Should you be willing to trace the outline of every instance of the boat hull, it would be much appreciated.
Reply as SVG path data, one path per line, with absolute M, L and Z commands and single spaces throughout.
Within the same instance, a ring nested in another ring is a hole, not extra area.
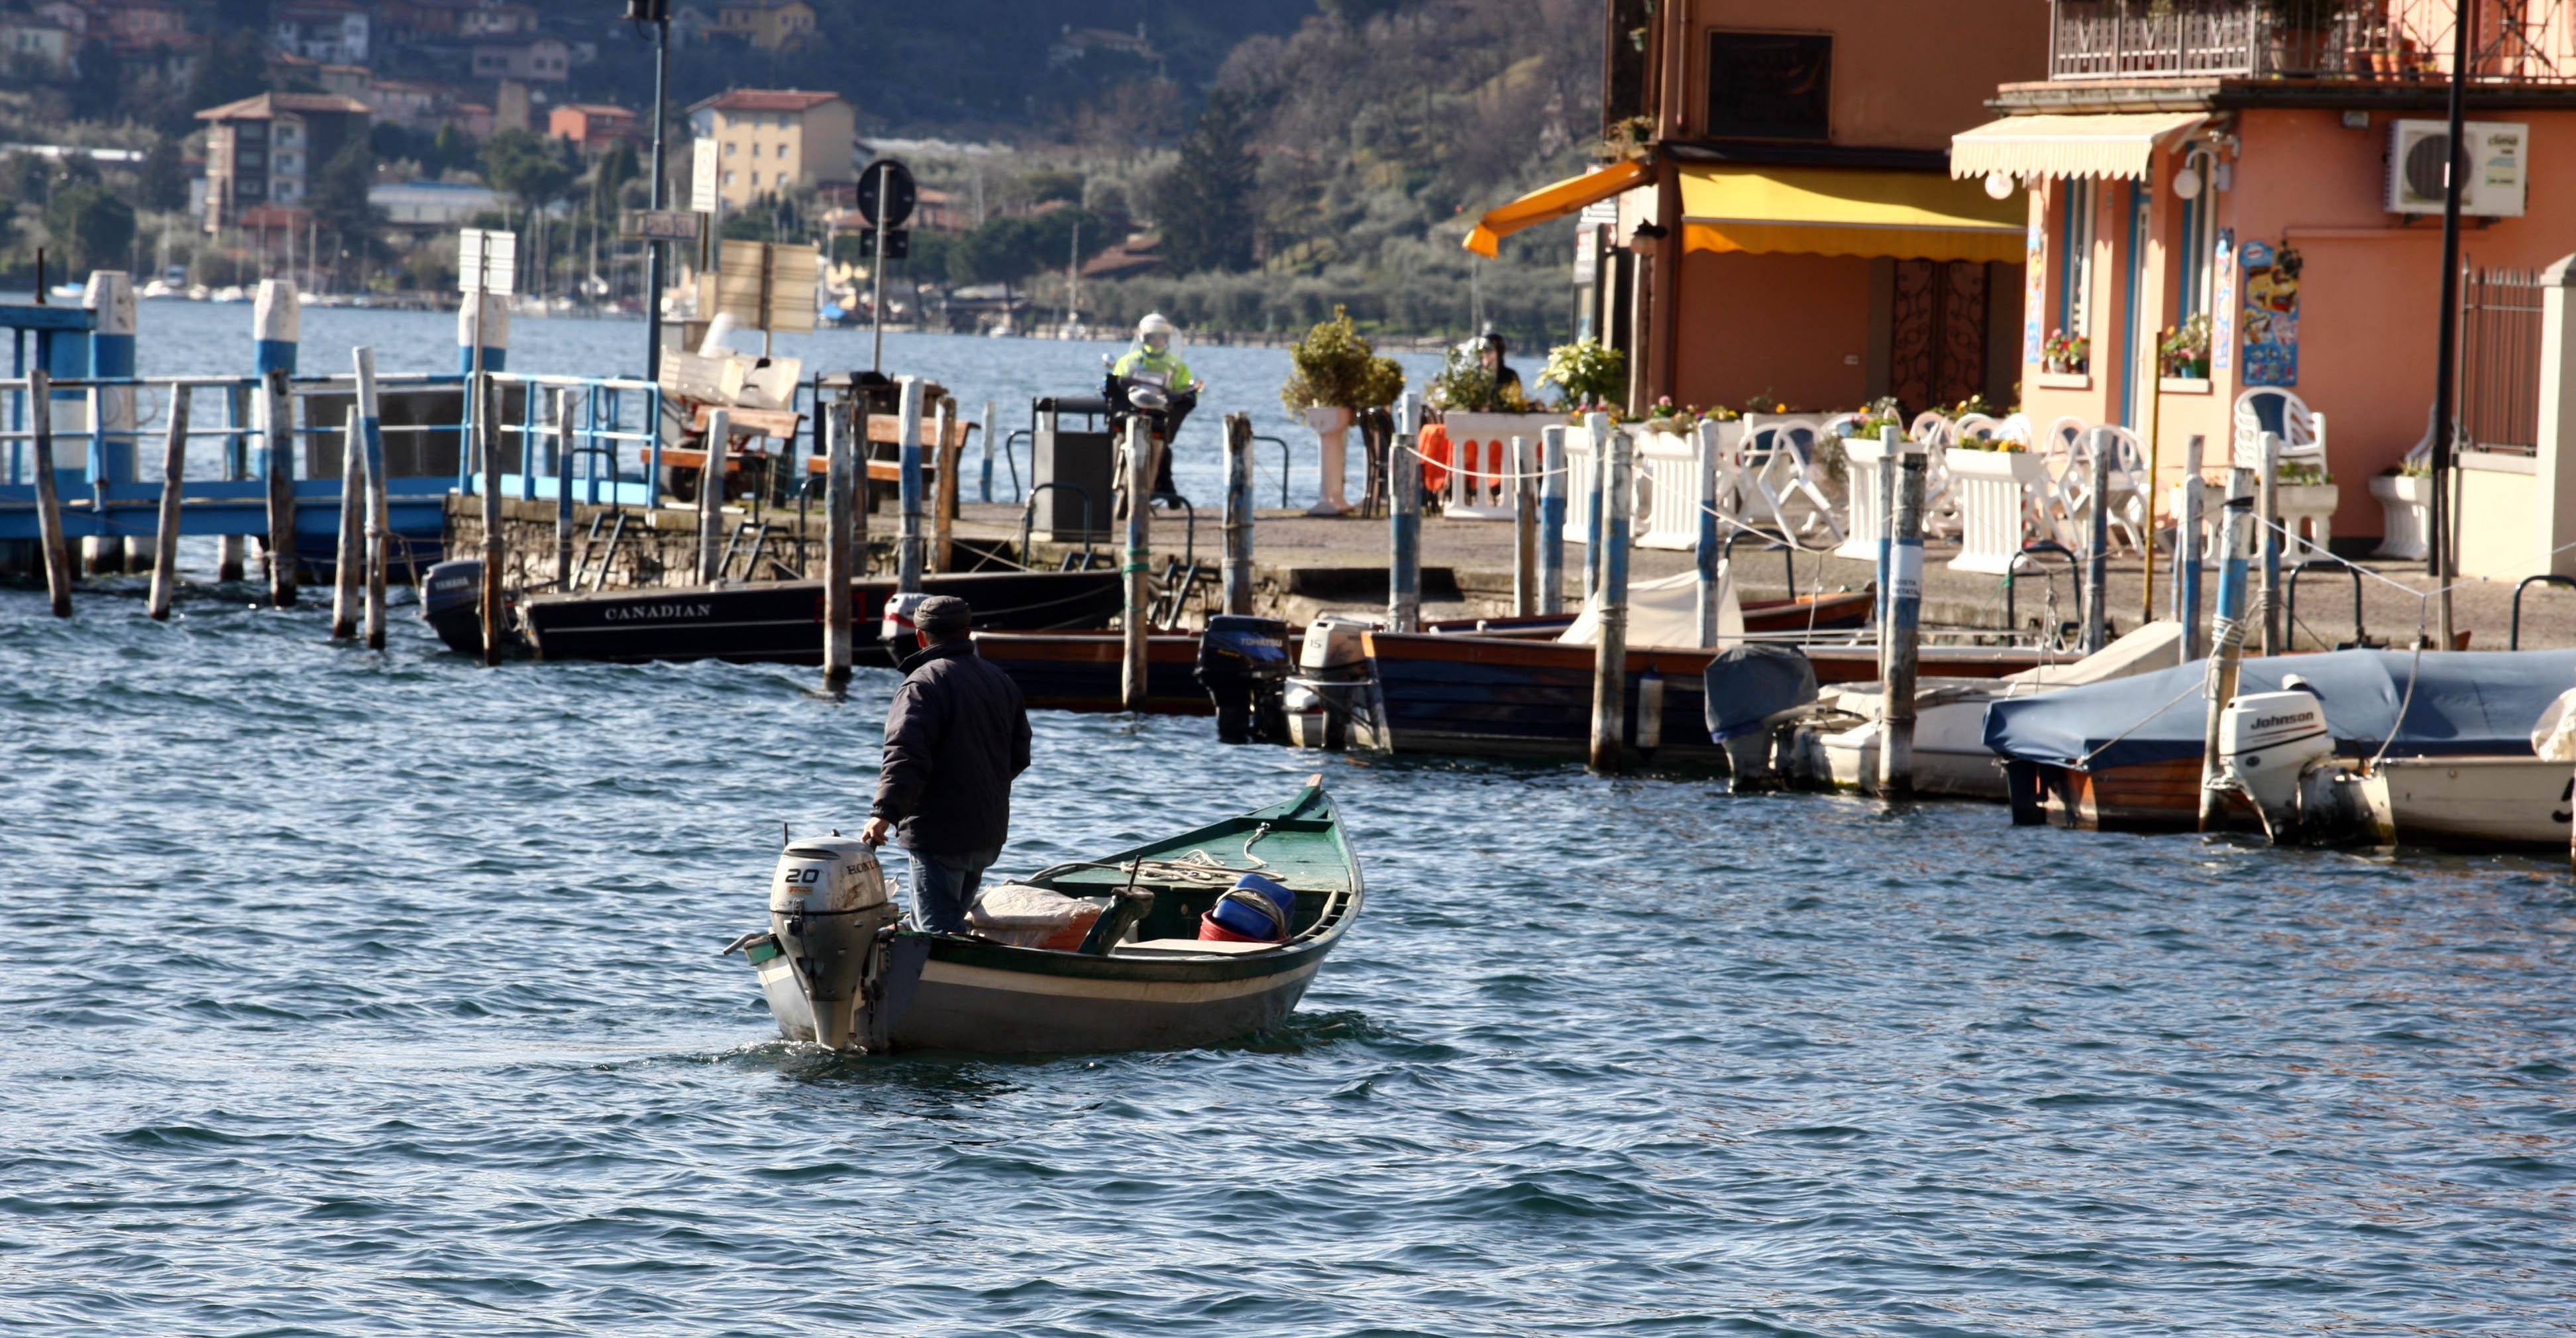
M 977 635 L 978 654 L 1014 677 L 1029 707 L 1071 711 L 1108 712 L 1123 710 L 1124 640 L 1122 633 L 1040 633 L 1000 632 Z M 1209 716 L 1214 710 L 1212 700 L 1196 679 L 1199 639 L 1197 635 L 1150 635 L 1147 644 L 1147 713 Z
M 2571 824 L 2576 818 L 2576 765 L 2533 757 L 2474 757 L 2386 759 L 2361 783 L 2379 841 L 2387 844 L 2424 845 L 2450 849 L 2545 851 L 2565 855 L 2571 846 Z
M 539 658 L 629 662 L 716 659 L 734 662 L 820 665 L 822 656 L 822 582 L 796 581 L 538 596 L 522 605 L 522 621 Z M 1117 572 L 1096 571 L 933 575 L 923 579 L 924 592 L 958 596 L 970 602 L 978 628 L 1021 629 L 1098 626 L 1118 611 L 1122 597 Z M 861 663 L 890 664 L 895 656 L 878 639 L 879 620 L 896 584 L 891 578 L 854 582 L 854 650 Z

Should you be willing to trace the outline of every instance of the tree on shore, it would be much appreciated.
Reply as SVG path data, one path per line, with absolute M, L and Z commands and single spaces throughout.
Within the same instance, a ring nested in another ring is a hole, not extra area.
M 1255 263 L 1253 197 L 1257 164 L 1248 150 L 1250 126 L 1241 101 L 1222 91 L 1213 95 L 1175 163 L 1160 179 L 1153 194 L 1153 209 L 1163 237 L 1163 255 L 1174 270 L 1185 273 L 1206 270 L 1241 271 Z
M 101 184 L 84 182 L 57 191 L 44 212 L 45 227 L 55 244 L 64 249 L 66 274 L 79 275 L 96 268 L 123 268 L 136 232 L 136 214 L 131 204 Z

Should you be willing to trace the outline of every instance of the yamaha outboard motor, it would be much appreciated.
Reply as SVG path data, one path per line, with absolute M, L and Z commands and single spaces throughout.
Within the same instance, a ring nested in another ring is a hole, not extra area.
M 1287 736 L 1285 686 L 1291 669 L 1286 622 L 1278 619 L 1243 615 L 1218 615 L 1210 617 L 1200 642 L 1195 678 L 1214 701 L 1219 739 L 1225 743 L 1284 742 Z
M 451 651 L 479 655 L 483 649 L 481 606 L 483 562 L 477 557 L 443 561 L 429 567 L 421 579 L 420 598 L 421 615 Z
M 763 973 L 783 1034 L 802 1040 L 793 1026 L 788 987 L 801 997 L 812 1026 L 811 1038 L 836 1050 L 867 1046 L 876 1027 L 872 1011 L 884 994 L 889 935 L 897 916 L 875 849 L 853 838 L 832 837 L 795 840 L 780 854 L 770 894 L 771 935 L 788 971 Z

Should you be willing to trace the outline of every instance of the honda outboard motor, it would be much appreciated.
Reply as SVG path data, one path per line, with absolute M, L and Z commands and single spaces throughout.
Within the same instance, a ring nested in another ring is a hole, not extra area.
M 1285 690 L 1291 667 L 1287 624 L 1279 619 L 1242 615 L 1219 615 L 1210 617 L 1200 642 L 1195 678 L 1215 703 L 1218 737 L 1225 743 L 1284 742 L 1287 736 Z
M 479 655 L 483 649 L 481 605 L 483 563 L 478 557 L 443 561 L 429 567 L 421 578 L 420 599 L 421 615 L 452 652 Z
M 794 841 L 780 854 L 770 894 L 771 933 L 812 1021 L 812 1039 L 838 1050 L 866 1044 L 870 1031 L 870 1009 L 882 996 L 887 955 L 884 931 L 895 925 L 896 915 L 875 850 L 854 838 L 828 837 Z M 796 1035 L 773 987 L 773 1007 L 790 1039 L 807 1039 Z

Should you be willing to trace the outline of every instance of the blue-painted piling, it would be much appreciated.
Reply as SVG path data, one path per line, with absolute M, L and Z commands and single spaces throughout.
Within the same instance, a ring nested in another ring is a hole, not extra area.
M 924 390 L 917 377 L 897 377 L 900 388 L 899 411 L 899 511 L 897 593 L 915 593 L 921 591 L 927 556 L 923 511 L 926 491 L 921 440 Z M 1145 498 L 1131 498 L 1131 505 L 1144 506 Z
M 1718 427 L 1714 422 L 1702 422 L 1696 432 L 1697 507 L 1695 631 L 1699 647 L 1714 647 L 1718 641 L 1720 592 L 1719 569 L 1722 544 L 1717 507 L 1718 458 L 1719 454 Z
M 1419 556 L 1422 472 L 1418 438 L 1421 412 L 1419 395 L 1408 390 L 1397 405 L 1394 441 L 1388 453 L 1390 511 L 1389 629 L 1396 632 L 1420 631 Z
M 1550 426 L 1542 429 L 1539 467 L 1542 472 L 1537 565 L 1538 613 L 1554 615 L 1563 611 L 1564 533 L 1566 517 L 1569 471 L 1566 464 L 1566 427 Z

